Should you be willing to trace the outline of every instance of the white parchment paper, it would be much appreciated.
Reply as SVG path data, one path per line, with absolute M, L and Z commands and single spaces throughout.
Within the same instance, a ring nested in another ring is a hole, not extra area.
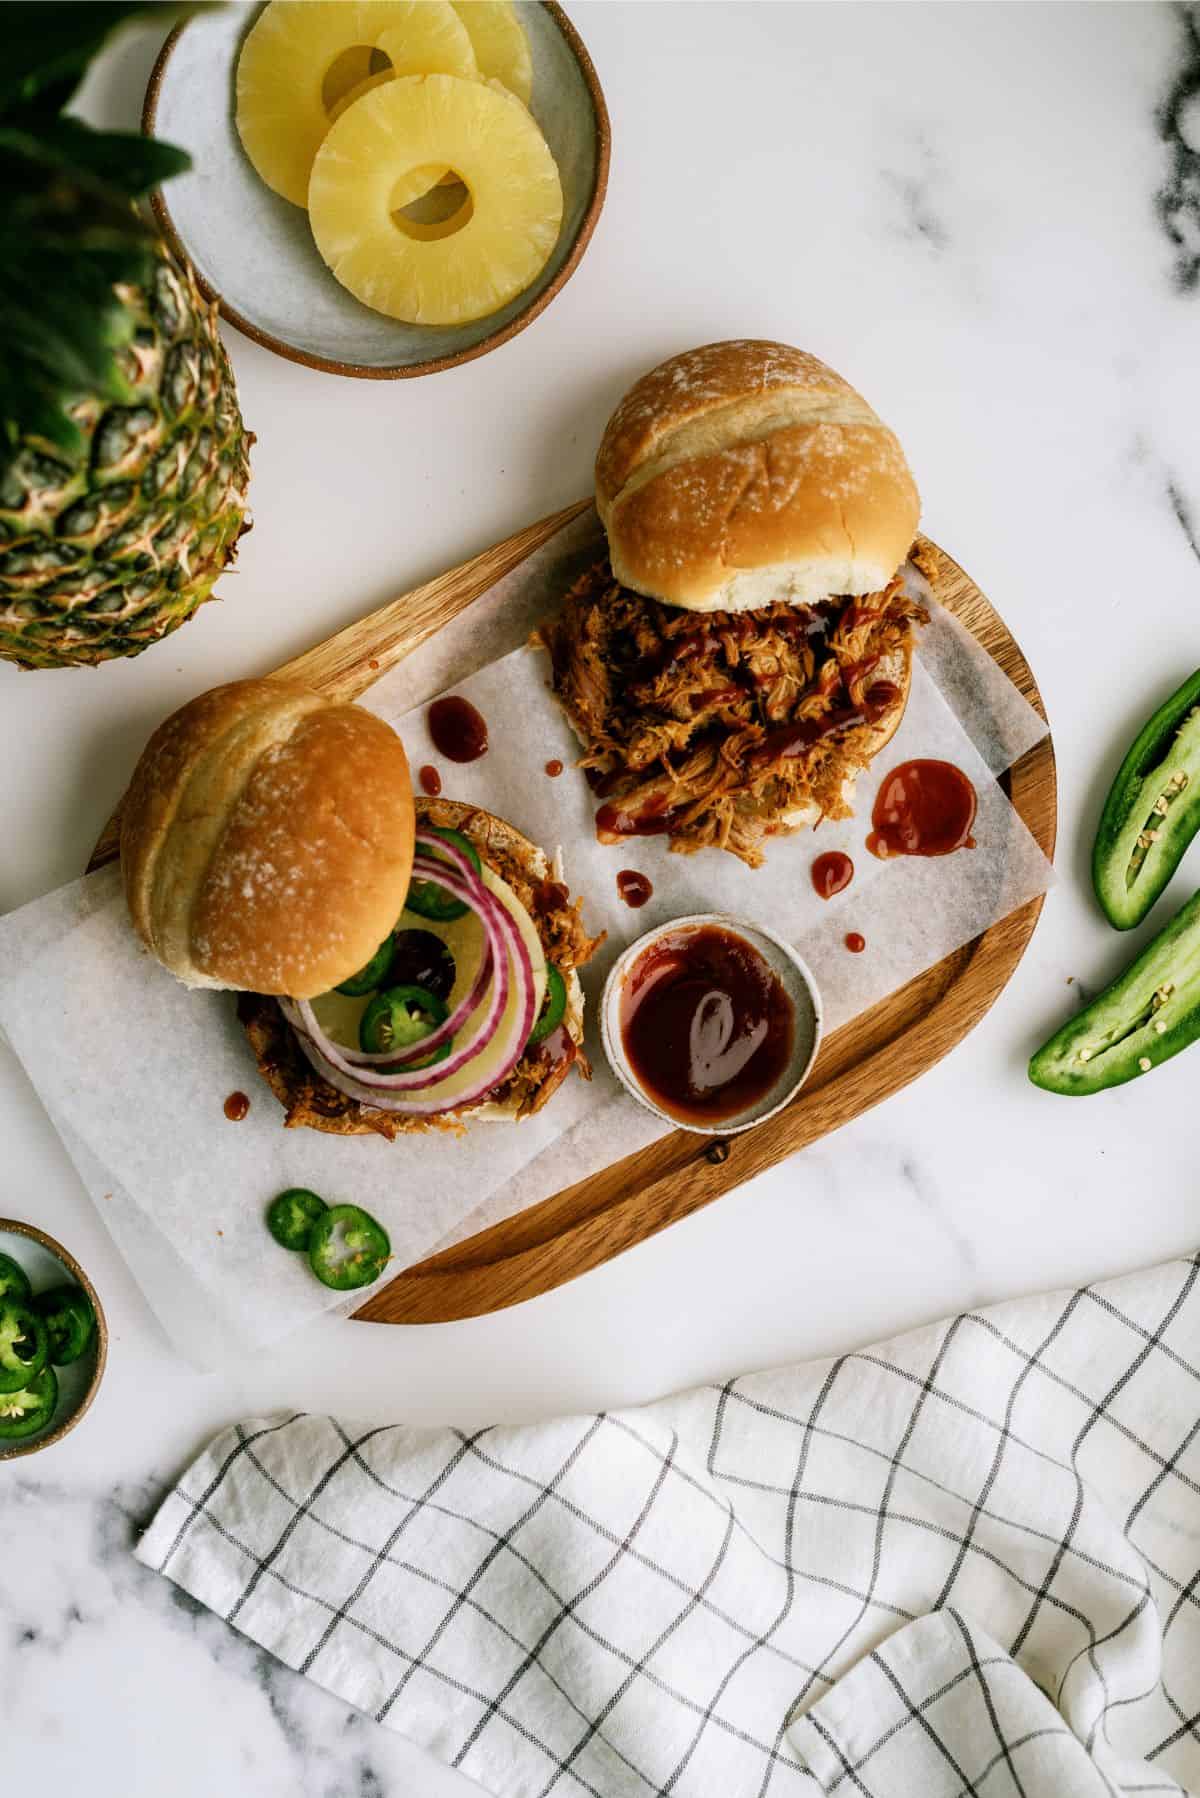
M 262 1223 L 265 1204 L 283 1187 L 299 1184 L 370 1209 L 390 1232 L 396 1269 L 536 1201 L 652 1139 L 662 1127 L 623 1094 L 592 1040 L 593 1083 L 570 1078 L 544 1112 L 523 1125 L 475 1124 L 464 1138 L 341 1138 L 281 1129 L 281 1110 L 258 1077 L 229 995 L 186 992 L 143 952 L 129 927 L 116 869 L 106 869 L 0 920 L 0 1026 L 30 1075 L 84 1182 L 174 1343 L 201 1366 L 268 1342 L 346 1300 L 313 1281 L 302 1258 L 275 1248 Z M 596 519 L 586 513 L 373 689 L 365 702 L 399 728 L 414 767 L 438 760 L 425 730 L 425 702 L 449 687 L 474 701 L 491 725 L 489 754 L 465 769 L 441 764 L 446 793 L 501 813 L 550 850 L 562 846 L 571 887 L 585 895 L 587 924 L 610 935 L 584 982 L 593 998 L 618 951 L 640 932 L 672 916 L 713 909 L 752 916 L 795 942 L 818 978 L 831 1030 L 1047 887 L 1051 869 L 994 779 L 1043 735 L 1046 727 L 970 635 L 943 611 L 925 634 L 904 723 L 879 765 L 860 780 L 856 819 L 772 845 L 767 868 L 753 872 L 722 852 L 673 857 L 660 838 L 605 849 L 594 840 L 592 795 L 571 764 L 579 750 L 547 687 L 545 658 L 523 647 L 531 627 L 596 548 Z M 872 803 L 886 769 L 918 754 L 956 762 L 979 793 L 975 849 L 937 860 L 876 861 L 863 847 Z M 827 904 L 816 897 L 808 875 L 815 852 L 844 848 L 856 863 L 852 887 Z M 614 876 L 627 866 L 649 875 L 655 896 L 637 913 L 618 899 Z M 253 1102 L 243 1123 L 225 1120 L 223 1099 L 240 1088 Z M 867 937 L 864 954 L 846 952 L 848 930 Z M 556 780 L 543 771 L 552 758 L 568 765 Z

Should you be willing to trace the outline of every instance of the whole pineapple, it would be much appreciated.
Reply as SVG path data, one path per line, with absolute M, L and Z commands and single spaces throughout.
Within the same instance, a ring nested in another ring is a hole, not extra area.
M 65 667 L 136 654 L 183 623 L 207 599 L 245 529 L 250 445 L 212 304 L 204 300 L 189 266 L 175 259 L 134 203 L 159 182 L 190 166 L 183 151 L 135 135 L 95 131 L 60 112 L 111 27 L 134 13 L 164 8 L 101 4 L 14 3 L 4 6 L 6 48 L 0 71 L 0 655 L 28 668 Z

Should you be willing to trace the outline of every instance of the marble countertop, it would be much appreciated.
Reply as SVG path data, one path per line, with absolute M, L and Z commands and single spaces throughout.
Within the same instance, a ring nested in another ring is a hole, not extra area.
M 60 1445 L 0 1471 L 0 1711 L 8 1772 L 101 1797 L 446 1797 L 475 1789 L 277 1665 L 131 1561 L 128 1544 L 165 1486 L 208 1435 L 237 1416 L 292 1404 L 375 1420 L 475 1422 L 631 1402 L 710 1377 L 839 1349 L 985 1299 L 1111 1274 L 1197 1245 L 1200 1111 L 1191 1097 L 1200 1059 L 1180 1058 L 1147 1082 L 1080 1106 L 1035 1092 L 1024 1080 L 1026 1056 L 1063 1012 L 1113 974 L 1131 948 L 1099 919 L 1085 884 L 1090 831 L 1117 757 L 1141 716 L 1200 659 L 1200 19 L 1187 9 L 1154 5 L 634 5 L 570 2 L 608 93 L 615 147 L 608 205 L 582 269 L 536 326 L 490 357 L 418 383 L 357 383 L 299 369 L 227 332 L 254 447 L 254 528 L 219 604 L 144 658 L 100 671 L 27 676 L 0 664 L 0 735 L 10 760 L 0 804 L 0 910 L 74 877 L 153 723 L 191 693 L 232 674 L 262 670 L 399 591 L 587 491 L 593 445 L 616 397 L 636 372 L 683 345 L 729 335 L 777 336 L 815 350 L 855 381 L 900 433 L 924 491 L 925 529 L 968 568 L 1014 629 L 1043 689 L 1058 747 L 1062 807 L 1057 886 L 1018 974 L 974 1035 L 921 1082 L 808 1152 L 572 1286 L 497 1317 L 417 1331 L 328 1320 L 252 1364 L 201 1377 L 173 1358 L 15 1062 L 0 1051 L 1 1210 L 33 1220 L 68 1243 L 100 1287 L 113 1329 L 109 1371 L 90 1418 Z M 137 31 L 107 54 L 85 90 L 88 115 L 111 124 L 135 121 L 162 27 Z M 1181 897 L 1200 871 L 1196 848 L 1176 880 Z

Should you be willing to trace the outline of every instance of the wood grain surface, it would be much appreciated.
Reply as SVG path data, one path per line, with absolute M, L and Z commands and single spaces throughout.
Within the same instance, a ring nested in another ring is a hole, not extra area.
M 589 499 L 572 505 L 528 527 L 452 569 L 407 592 L 286 663 L 263 673 L 307 686 L 336 701 L 354 700 L 449 620 L 486 591 L 592 503 Z M 119 851 L 120 806 L 96 844 L 86 869 L 89 873 L 115 859 Z
M 404 1271 L 369 1297 L 355 1315 L 359 1319 L 412 1325 L 481 1315 L 523 1301 L 590 1270 L 836 1129 L 913 1081 L 955 1046 L 985 1014 L 1015 970 L 1043 904 L 1039 896 L 826 1038 L 809 1082 L 791 1106 L 755 1130 L 719 1143 L 678 1130 L 516 1216 Z M 586 501 L 558 512 L 394 601 L 273 672 L 344 700 L 357 696 L 585 508 Z M 931 582 L 938 600 L 961 619 L 1042 717 L 1045 709 L 1029 666 L 1005 624 L 970 578 L 945 552 L 929 544 L 937 568 Z M 1001 783 L 1044 853 L 1053 856 L 1056 827 L 1056 771 L 1052 740 L 1047 736 L 1009 771 Z M 98 867 L 116 855 L 118 819 L 112 820 L 88 865 Z

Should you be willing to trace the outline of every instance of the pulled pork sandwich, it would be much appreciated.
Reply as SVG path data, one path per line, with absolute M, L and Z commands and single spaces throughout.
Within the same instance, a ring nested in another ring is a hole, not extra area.
M 648 373 L 624 397 L 605 430 L 596 462 L 596 501 L 609 549 L 573 586 L 560 610 L 534 636 L 551 658 L 553 688 L 585 750 L 581 763 L 601 800 L 595 827 L 602 843 L 642 834 L 666 835 L 671 850 L 687 853 L 712 845 L 760 866 L 765 839 L 851 813 L 856 776 L 894 735 L 908 699 L 915 628 L 927 615 L 898 572 L 911 548 L 919 517 L 919 496 L 899 441 L 848 383 L 813 356 L 773 341 L 730 341 L 685 352 Z
M 583 1052 L 583 995 L 577 971 L 597 948 L 551 859 L 504 820 L 447 799 L 414 801 L 404 749 L 390 725 L 355 705 L 334 703 L 301 688 L 270 681 L 244 681 L 214 689 L 191 702 L 161 725 L 142 754 L 123 810 L 120 858 L 134 928 L 153 955 L 188 986 L 239 989 L 239 1015 L 262 1074 L 285 1109 L 287 1122 L 341 1135 L 459 1129 L 471 1118 L 518 1121 L 542 1109 L 573 1067 L 590 1074 Z

